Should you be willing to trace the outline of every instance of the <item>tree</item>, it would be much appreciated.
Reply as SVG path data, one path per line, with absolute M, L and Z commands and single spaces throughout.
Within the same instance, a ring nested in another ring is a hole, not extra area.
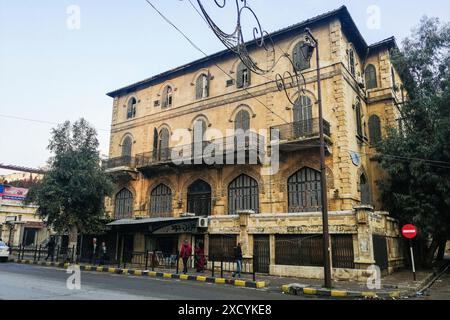
M 389 179 L 379 183 L 382 192 L 381 197 L 384 206 L 403 223 L 412 223 L 418 226 L 422 243 L 426 240 L 433 240 L 428 244 L 424 244 L 421 254 L 423 264 L 429 268 L 438 247 L 445 245 L 450 233 L 450 72 L 450 25 L 441 23 L 438 19 L 424 17 L 411 36 L 403 41 L 403 49 L 392 53 L 393 62 L 403 81 L 404 89 L 407 93 L 407 99 L 400 109 L 402 120 L 402 130 L 388 129 L 387 137 L 378 145 L 378 159 L 382 168 L 389 174 Z
M 69 247 L 76 246 L 78 233 L 94 233 L 102 230 L 104 213 L 104 199 L 111 194 L 113 187 L 112 183 L 101 167 L 101 162 L 98 149 L 97 133 L 83 118 L 72 124 L 68 121 L 52 130 L 52 138 L 47 148 L 54 154 L 49 160 L 49 169 L 39 186 L 30 188 L 26 201 L 35 203 L 38 207 L 37 213 L 56 231 L 60 233 L 69 232 Z

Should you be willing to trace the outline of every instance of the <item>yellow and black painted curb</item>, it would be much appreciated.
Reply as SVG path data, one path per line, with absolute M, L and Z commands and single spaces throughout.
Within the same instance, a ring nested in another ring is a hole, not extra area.
M 157 278 L 173 279 L 202 282 L 218 284 L 227 284 L 242 287 L 261 289 L 266 287 L 266 282 L 262 281 L 253 281 L 230 279 L 214 277 L 198 276 L 183 274 L 165 273 L 161 272 L 133 269 L 129 269 L 110 267 L 100 266 L 80 265 L 80 270 L 85 271 L 103 272 L 108 273 L 128 275 L 152 277 Z M 22 260 L 14 259 L 9 262 L 55 267 L 64 268 L 68 268 L 70 264 L 69 263 L 55 262 L 49 262 L 41 261 L 37 262 L 32 260 Z
M 297 295 L 303 295 L 328 297 L 339 298 L 362 298 L 366 299 L 389 298 L 399 298 L 403 297 L 407 295 L 407 291 L 355 291 L 343 290 L 331 289 L 319 288 L 310 286 L 293 284 L 288 284 L 281 287 L 282 292 L 286 294 Z

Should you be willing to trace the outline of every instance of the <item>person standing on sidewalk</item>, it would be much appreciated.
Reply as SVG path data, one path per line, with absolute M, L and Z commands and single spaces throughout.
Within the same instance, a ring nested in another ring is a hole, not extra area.
M 107 254 L 107 250 L 106 243 L 104 242 L 102 242 L 100 250 L 100 265 L 104 265 L 105 263 L 108 259 Z
M 189 240 L 184 240 L 184 244 L 183 242 L 180 252 L 180 255 L 182 259 L 183 263 L 183 273 L 186 274 L 188 270 L 188 261 L 192 252 L 192 248 L 188 241 Z
M 92 246 L 91 251 L 91 264 L 93 264 L 95 259 L 97 255 L 97 239 L 95 238 L 93 238 Z
M 54 260 L 54 252 L 56 244 L 54 237 L 51 237 L 49 241 L 46 246 L 47 250 L 47 258 L 46 256 L 45 261 L 47 261 L 50 256 L 51 258 L 52 263 Z
M 205 260 L 204 250 L 204 246 L 203 242 L 199 242 L 195 250 L 195 260 L 196 268 L 197 272 L 204 272 L 205 268 L 206 258 Z
M 237 269 L 235 273 L 234 271 L 232 275 L 233 279 L 237 274 L 238 278 L 241 278 L 242 262 L 243 258 L 242 253 L 241 243 L 239 242 L 238 241 L 237 247 L 234 248 L 234 252 L 236 264 L 237 264 Z

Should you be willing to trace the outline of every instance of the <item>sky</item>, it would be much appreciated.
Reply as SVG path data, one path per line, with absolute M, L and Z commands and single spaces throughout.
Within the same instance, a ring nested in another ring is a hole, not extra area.
M 52 128 L 66 120 L 74 121 L 84 116 L 98 131 L 101 154 L 108 155 L 112 108 L 112 100 L 106 93 L 199 58 L 204 56 L 195 49 L 176 31 L 157 15 L 145 0 L 39 0 L 0 0 L 0 163 L 32 167 L 44 166 L 50 154 L 47 148 Z M 265 30 L 274 31 L 344 5 L 348 8 L 363 36 L 369 44 L 394 35 L 400 43 L 424 15 L 438 17 L 443 21 L 450 22 L 450 0 L 421 1 L 363 0 L 340 1 L 336 0 L 247 0 L 247 4 L 254 10 Z M 150 0 L 154 5 L 170 19 L 204 51 L 209 54 L 222 50 L 223 46 L 207 27 L 187 0 Z M 235 17 L 232 10 L 220 10 L 212 5 L 212 0 L 203 0 L 218 24 L 228 31 L 234 26 Z M 226 2 L 229 8 L 235 5 L 235 1 L 231 0 Z M 11 173 L 0 169 L 0 174 Z

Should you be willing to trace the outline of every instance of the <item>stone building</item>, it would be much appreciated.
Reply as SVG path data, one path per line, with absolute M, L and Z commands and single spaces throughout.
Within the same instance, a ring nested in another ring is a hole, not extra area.
M 237 241 L 242 242 L 245 260 L 254 258 L 257 272 L 323 278 L 321 244 L 322 221 L 321 216 L 319 149 L 318 145 L 319 127 L 317 100 L 316 59 L 307 60 L 302 53 L 308 49 L 304 41 L 305 28 L 309 28 L 318 41 L 320 52 L 320 69 L 327 149 L 326 162 L 333 272 L 335 278 L 365 279 L 367 267 L 376 263 L 383 270 L 391 271 L 404 263 L 398 225 L 380 206 L 376 182 L 384 176 L 373 159 L 374 147 L 384 134 L 387 126 L 397 126 L 399 119 L 398 109 L 402 101 L 401 81 L 390 60 L 390 49 L 396 47 L 395 38 L 390 38 L 372 45 L 366 43 L 346 8 L 342 7 L 271 34 L 277 56 L 288 53 L 306 81 L 305 89 L 300 95 L 293 89 L 289 91 L 291 104 L 285 93 L 277 90 L 275 75 L 293 69 L 287 58 L 280 60 L 272 74 L 261 76 L 251 73 L 231 51 L 223 51 L 109 93 L 113 100 L 112 124 L 109 159 L 103 165 L 115 179 L 117 188 L 112 199 L 106 199 L 108 213 L 116 220 L 110 224 L 115 235 L 116 257 L 126 250 L 137 252 L 159 250 L 169 253 L 175 252 L 183 239 L 190 239 L 193 243 L 204 242 L 206 253 L 212 257 L 229 258 Z M 263 67 L 273 64 L 273 57 L 253 43 L 249 43 L 251 56 Z M 271 173 L 266 159 L 276 160 L 279 156 L 279 167 Z M 202 152 L 214 150 L 215 162 L 206 161 Z M 236 134 L 240 129 L 248 133 L 242 143 L 236 141 Z M 272 145 L 274 131 L 279 133 L 279 147 Z M 238 151 L 246 156 L 237 165 L 236 160 Z M 189 140 L 180 134 L 180 129 L 188 132 Z M 185 163 L 173 163 L 180 155 Z

